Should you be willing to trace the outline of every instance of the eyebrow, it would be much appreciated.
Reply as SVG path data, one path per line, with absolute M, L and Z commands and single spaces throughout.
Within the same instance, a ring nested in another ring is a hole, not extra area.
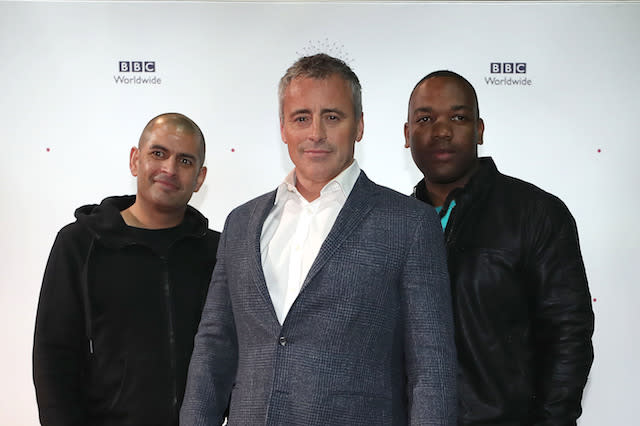
M 424 113 L 428 113 L 433 112 L 433 108 L 429 107 L 418 107 L 413 110 L 413 114 Z M 455 105 L 450 108 L 450 111 L 471 110 L 473 109 L 469 106 L 465 105 Z
M 163 146 L 158 144 L 153 144 L 148 146 L 150 150 L 154 149 L 157 149 L 165 151 L 169 151 Z
M 195 161 L 197 160 L 196 156 L 192 155 L 193 154 L 183 153 L 178 153 L 177 156 L 183 158 L 187 158 Z
M 312 112 L 308 109 L 297 109 L 299 110 L 295 110 L 290 113 L 289 116 L 292 116 L 300 114 L 309 114 Z
M 346 113 L 340 109 L 336 108 L 326 108 L 321 111 L 322 114 L 333 113 L 344 117 L 345 115 L 346 117 Z
M 422 113 L 426 113 L 431 112 L 434 110 L 430 107 L 418 107 L 413 110 L 413 114 Z
M 333 113 L 339 115 L 343 117 L 346 116 L 345 112 L 338 108 L 325 108 L 321 110 L 321 114 Z M 300 109 L 292 111 L 289 115 L 289 117 L 293 117 L 300 114 L 311 114 L 311 110 L 309 109 Z
M 189 153 L 178 152 L 180 153 L 175 154 L 179 157 L 191 159 L 195 161 L 198 158 L 194 155 Z M 152 150 L 156 149 L 157 150 L 161 150 L 166 152 L 170 151 L 167 148 L 161 145 L 157 144 L 149 145 L 149 149 Z

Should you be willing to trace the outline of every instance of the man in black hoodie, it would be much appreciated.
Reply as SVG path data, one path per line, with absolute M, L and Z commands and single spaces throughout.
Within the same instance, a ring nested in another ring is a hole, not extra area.
M 175 426 L 184 392 L 187 371 L 193 344 L 215 259 L 219 233 L 209 230 L 207 219 L 187 203 L 202 184 L 206 176 L 204 135 L 196 124 L 183 114 L 167 113 L 154 118 L 145 127 L 137 147 L 131 149 L 130 168 L 137 181 L 137 195 L 105 198 L 100 205 L 83 206 L 76 210 L 76 222 L 66 226 L 58 233 L 44 275 L 36 322 L 33 356 L 33 372 L 41 424 L 45 425 L 84 426 L 102 425 Z
M 477 158 L 477 146 L 483 143 L 484 123 L 479 114 L 476 92 L 468 81 L 456 73 L 442 70 L 426 75 L 414 88 L 409 103 L 408 120 L 404 127 L 406 146 L 424 177 L 414 188 L 414 197 L 434 206 L 439 213 L 445 234 L 453 304 L 458 364 L 459 425 L 542 426 L 574 426 L 581 413 L 581 398 L 593 358 L 592 337 L 594 320 L 589 291 L 574 219 L 561 200 L 529 183 L 499 173 L 491 157 Z

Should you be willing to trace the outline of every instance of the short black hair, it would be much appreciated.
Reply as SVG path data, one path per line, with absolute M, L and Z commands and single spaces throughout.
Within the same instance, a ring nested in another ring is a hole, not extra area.
M 449 70 L 438 70 L 428 74 L 421 79 L 414 87 L 412 91 L 409 99 L 411 99 L 416 89 L 424 82 L 429 79 L 437 77 L 444 77 L 451 78 L 455 79 L 459 81 L 466 87 L 471 91 L 476 109 L 477 117 L 475 118 L 479 119 L 480 115 L 477 94 L 472 84 L 465 78 L 459 74 Z

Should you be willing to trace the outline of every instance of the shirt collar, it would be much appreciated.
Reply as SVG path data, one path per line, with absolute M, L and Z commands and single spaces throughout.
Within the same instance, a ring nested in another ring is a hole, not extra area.
M 354 159 L 351 165 L 344 170 L 337 176 L 327 183 L 321 190 L 321 196 L 327 193 L 339 190 L 341 190 L 345 198 L 348 198 L 360 174 L 361 170 L 356 160 Z M 295 186 L 296 179 L 294 167 L 288 174 L 282 183 L 278 186 L 274 204 L 277 204 L 287 196 L 291 194 L 299 194 Z

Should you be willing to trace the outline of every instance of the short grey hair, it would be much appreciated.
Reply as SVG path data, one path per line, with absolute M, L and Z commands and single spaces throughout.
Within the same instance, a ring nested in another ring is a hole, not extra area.
M 284 95 L 292 80 L 299 78 L 327 79 L 334 75 L 338 75 L 344 79 L 349 85 L 351 89 L 352 101 L 356 120 L 362 115 L 362 105 L 361 86 L 358 77 L 348 65 L 343 61 L 337 58 L 332 57 L 324 53 L 320 53 L 310 56 L 301 57 L 292 66 L 288 68 L 285 74 L 280 80 L 278 89 L 279 107 L 279 112 L 281 123 L 284 119 Z

